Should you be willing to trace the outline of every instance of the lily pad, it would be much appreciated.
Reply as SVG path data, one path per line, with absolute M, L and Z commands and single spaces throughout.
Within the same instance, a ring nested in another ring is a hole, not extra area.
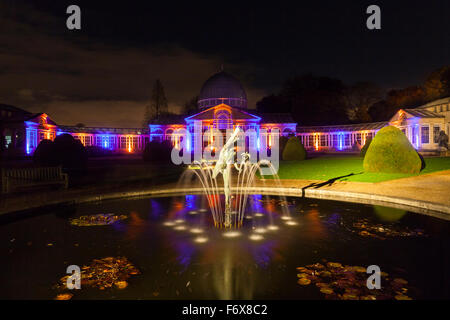
M 325 294 L 332 294 L 334 293 L 333 289 L 332 289 L 329 287 L 323 287 L 320 289 L 320 293 L 321 292 Z
M 412 300 L 411 298 L 405 295 L 401 294 L 400 295 L 396 295 L 395 298 L 397 300 Z
M 125 289 L 128 285 L 127 279 L 133 275 L 140 274 L 140 272 L 126 257 L 108 257 L 101 259 L 94 259 L 90 265 L 81 267 L 81 287 L 94 287 L 103 290 L 114 286 L 118 289 Z M 57 287 L 60 289 L 66 289 L 67 280 L 69 276 L 67 275 L 61 278 Z
M 125 289 L 128 285 L 127 281 L 118 281 L 114 283 L 117 288 L 120 289 Z
M 298 284 L 303 285 L 309 285 L 311 282 L 311 280 L 307 278 L 301 278 L 298 280 Z
M 58 294 L 55 298 L 54 300 L 70 300 L 73 296 L 73 294 L 68 293 L 64 293 L 62 294 Z
M 325 265 L 318 263 L 296 268 L 300 273 L 297 274 L 298 284 L 305 286 L 312 283 L 324 294 L 326 299 L 355 300 L 381 300 L 392 299 L 403 300 L 412 299 L 405 294 L 408 292 L 407 281 L 401 278 L 396 278 L 390 282 L 387 272 L 380 272 L 382 279 L 383 286 L 381 290 L 372 290 L 367 287 L 367 277 L 366 268 L 359 266 L 344 265 L 338 262 L 328 262 L 324 261 Z
M 355 232 L 359 235 L 363 237 L 370 237 L 375 238 L 381 240 L 386 240 L 387 238 L 402 237 L 411 237 L 424 236 L 425 234 L 423 230 L 419 229 L 412 230 L 407 227 L 401 227 L 397 225 L 393 224 L 379 224 L 370 222 L 368 219 L 361 219 L 353 223 L 351 231 Z
M 104 214 L 97 214 L 95 215 L 86 215 L 78 217 L 79 218 L 70 219 L 70 223 L 75 226 L 96 226 L 109 225 L 121 220 L 128 218 L 126 215 Z

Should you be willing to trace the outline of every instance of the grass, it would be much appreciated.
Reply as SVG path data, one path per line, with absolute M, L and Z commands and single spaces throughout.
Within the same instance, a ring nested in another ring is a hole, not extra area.
M 450 157 L 435 157 L 425 158 L 426 167 L 418 174 L 386 173 L 366 173 L 363 169 L 363 158 L 358 156 L 324 156 L 300 161 L 281 161 L 278 174 L 280 179 L 295 179 L 318 180 L 327 180 L 342 177 L 336 180 L 345 181 L 372 182 L 377 182 L 415 176 L 450 169 Z

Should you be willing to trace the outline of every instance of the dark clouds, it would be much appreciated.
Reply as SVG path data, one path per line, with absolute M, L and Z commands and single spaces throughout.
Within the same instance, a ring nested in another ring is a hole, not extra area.
M 37 2 L 5 1 L 0 6 L 0 102 L 14 104 L 35 111 L 46 111 L 59 123 L 70 124 L 81 122 L 91 125 L 140 126 L 145 104 L 149 101 L 153 81 L 160 77 L 165 87 L 171 109 L 176 112 L 184 102 L 198 93 L 202 83 L 224 63 L 225 69 L 237 75 L 244 83 L 252 105 L 265 94 L 277 89 L 288 76 L 307 72 L 340 78 L 347 82 L 362 80 L 374 81 L 384 87 L 409 85 L 420 82 L 428 71 L 449 63 L 449 1 L 377 1 L 382 9 L 382 31 L 371 32 L 365 29 L 365 8 L 372 2 L 338 1 L 317 1 L 306 6 L 299 2 L 259 4 L 242 2 L 238 3 L 227 2 L 215 7 L 213 2 L 202 3 L 155 1 L 118 2 L 110 1 L 76 1 L 82 9 L 82 31 L 70 31 L 65 28 L 66 7 L 73 2 L 41 0 Z
M 210 75 L 218 70 L 220 62 L 213 58 L 208 58 L 177 46 L 166 47 L 163 54 L 155 47 L 142 48 L 118 46 L 93 42 L 84 43 L 85 39 L 77 37 L 74 42 L 70 37 L 49 33 L 45 28 L 37 26 L 31 21 L 26 22 L 3 15 L 2 20 L 3 31 L 0 35 L 0 90 L 1 102 L 17 105 L 36 112 L 47 112 L 57 123 L 68 124 L 82 122 L 88 125 L 133 127 L 141 124 L 145 106 L 149 100 L 153 83 L 158 77 L 163 81 L 171 110 L 177 112 L 185 101 L 198 94 L 202 84 Z M 249 97 L 253 103 L 262 95 L 261 91 L 249 88 Z M 49 16 L 42 20 L 53 26 L 54 20 Z M 42 12 L 35 15 L 42 18 Z

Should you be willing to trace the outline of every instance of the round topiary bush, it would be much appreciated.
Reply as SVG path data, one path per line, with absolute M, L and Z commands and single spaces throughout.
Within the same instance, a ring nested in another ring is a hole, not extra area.
M 58 161 L 55 154 L 55 150 L 54 146 L 53 141 L 47 139 L 43 139 L 39 144 L 33 154 L 33 162 L 40 166 L 54 166 L 58 165 Z
M 69 134 L 61 134 L 56 137 L 53 142 L 55 150 L 55 156 L 57 159 L 59 165 L 62 165 L 63 168 L 72 171 L 81 171 L 86 169 L 87 165 L 88 155 L 86 150 L 80 140 L 76 140 Z
M 360 154 L 363 158 L 364 157 L 371 143 L 372 139 L 373 138 L 367 138 L 364 145 L 361 150 Z
M 304 160 L 306 157 L 306 151 L 303 145 L 300 140 L 296 137 L 291 137 L 286 144 L 283 151 L 282 155 L 282 159 L 285 160 Z
M 421 161 L 418 154 L 407 138 L 400 129 L 392 126 L 382 128 L 376 135 L 367 150 L 363 164 L 365 172 L 405 173 L 418 173 L 421 169 Z
M 166 141 L 160 142 L 156 141 L 152 141 L 146 144 L 145 148 L 142 155 L 144 161 L 166 163 L 171 163 L 171 151 L 173 147 L 170 141 L 164 140 Z
M 75 139 L 69 134 L 63 134 L 56 137 L 54 141 L 48 140 L 42 140 L 36 149 L 33 155 L 33 159 L 35 163 L 41 166 L 62 166 L 65 171 L 69 173 L 85 171 L 87 164 L 88 156 L 86 150 L 80 141 Z

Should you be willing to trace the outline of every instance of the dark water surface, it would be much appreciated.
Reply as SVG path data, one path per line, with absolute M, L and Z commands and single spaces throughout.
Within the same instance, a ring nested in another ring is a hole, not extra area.
M 173 198 L 153 198 L 121 200 L 36 211 L 32 215 L 18 219 L 4 218 L 0 221 L 0 251 L 1 299 L 53 299 L 59 292 L 53 287 L 64 274 L 68 265 L 88 265 L 94 259 L 112 256 L 126 256 L 143 274 L 129 278 L 129 285 L 125 290 L 85 288 L 74 291 L 74 299 L 324 299 L 315 285 L 301 286 L 297 284 L 296 268 L 325 260 L 360 266 L 379 265 L 382 271 L 407 279 L 414 292 L 411 296 L 417 299 L 450 298 L 450 223 L 431 217 L 389 208 L 322 200 L 288 198 L 289 207 L 277 202 L 261 202 L 265 197 L 253 196 L 249 212 L 259 214 L 244 220 L 244 227 L 228 237 L 224 236 L 224 230 L 214 229 L 210 213 L 198 211 L 206 207 L 205 199 L 197 195 Z M 353 231 L 352 223 L 364 217 L 375 223 L 423 229 L 427 236 L 419 237 L 401 237 L 385 240 L 363 237 Z M 79 227 L 70 225 L 69 218 L 100 213 L 127 214 L 129 218 L 107 226 Z M 282 219 L 290 215 L 291 220 Z

